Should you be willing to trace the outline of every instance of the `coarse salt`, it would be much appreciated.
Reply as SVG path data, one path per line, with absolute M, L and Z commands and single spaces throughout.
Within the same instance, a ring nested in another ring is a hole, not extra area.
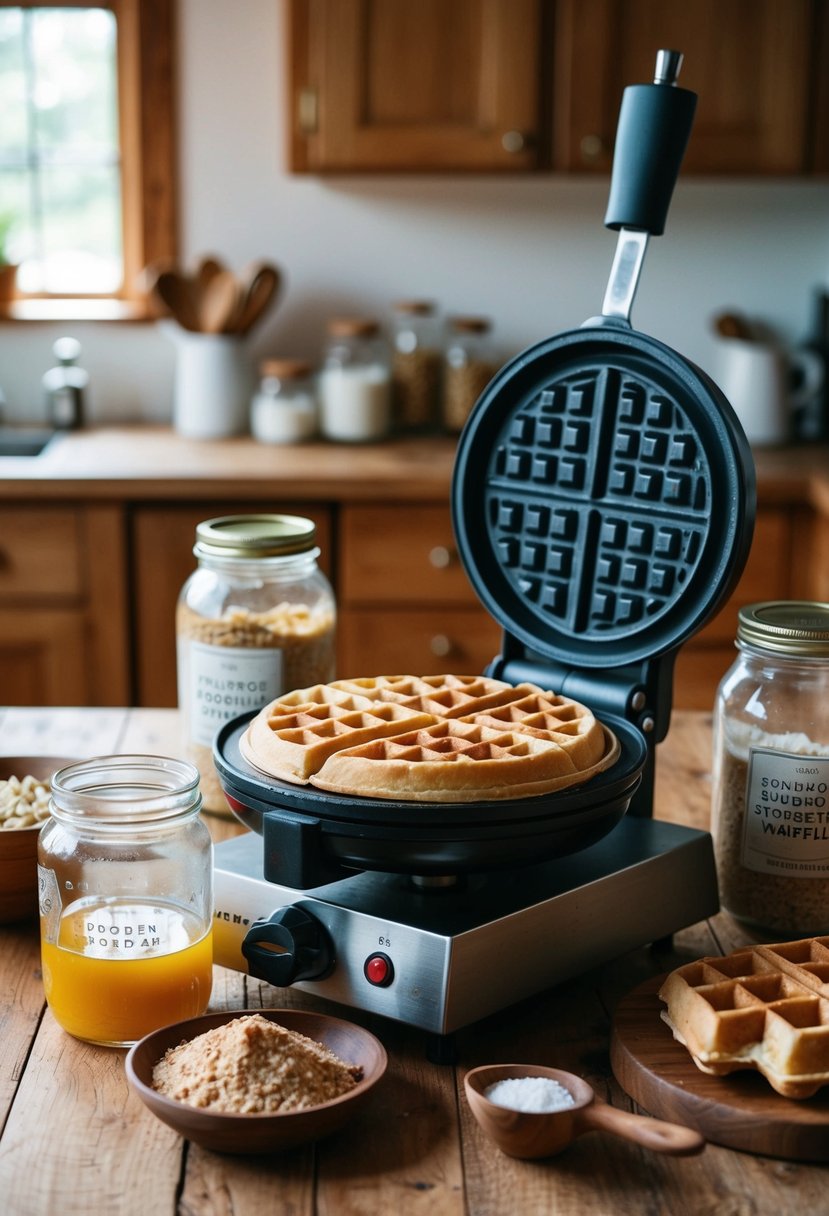
M 508 1079 L 493 1083 L 483 1093 L 486 1098 L 497 1105 L 522 1112 L 547 1112 L 565 1109 L 574 1105 L 575 1101 L 572 1094 L 557 1081 L 543 1077 L 523 1077 Z

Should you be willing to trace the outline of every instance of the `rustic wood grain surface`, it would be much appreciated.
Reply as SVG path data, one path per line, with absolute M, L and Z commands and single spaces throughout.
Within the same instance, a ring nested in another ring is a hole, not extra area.
M 603 1098 L 626 1109 L 633 1105 L 613 1078 L 608 1055 L 613 1006 L 643 980 L 697 955 L 729 951 L 745 940 L 738 927 L 723 914 L 678 933 L 670 949 L 643 948 L 458 1033 L 458 1065 L 435 1065 L 426 1060 L 421 1033 L 290 990 L 279 990 L 217 966 L 210 1009 L 303 1007 L 327 1010 L 368 1026 L 384 1043 L 391 1059 L 387 1076 L 359 1121 L 326 1141 L 270 1158 L 227 1158 L 188 1144 L 154 1117 L 127 1088 L 123 1052 L 86 1045 L 67 1036 L 55 1023 L 43 1000 L 37 925 L 0 926 L 0 1210 L 9 1216 L 144 1216 L 148 1213 L 203 1216 L 357 1216 L 394 1212 L 396 1216 L 538 1216 L 748 1215 L 827 1211 L 827 1169 L 710 1146 L 698 1157 L 669 1159 L 600 1133 L 583 1136 L 558 1158 L 524 1163 L 504 1157 L 483 1138 L 466 1105 L 461 1081 L 466 1070 L 480 1063 L 517 1060 L 563 1067 L 584 1076 Z M 82 755 L 132 751 L 176 752 L 178 726 L 175 711 L 0 709 L 0 753 Z M 708 826 L 710 719 L 705 714 L 677 713 L 658 758 L 657 817 L 701 827 Z M 227 820 L 209 820 L 216 840 L 242 830 Z

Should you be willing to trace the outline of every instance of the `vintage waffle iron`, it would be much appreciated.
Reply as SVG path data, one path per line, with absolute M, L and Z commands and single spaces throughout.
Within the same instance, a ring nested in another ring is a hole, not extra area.
M 344 1004 L 362 1007 L 442 1035 L 626 950 L 663 937 L 718 910 L 710 836 L 652 819 L 654 750 L 669 728 L 674 657 L 681 645 L 720 609 L 742 571 L 750 545 L 755 506 L 753 466 L 748 444 L 731 407 L 709 377 L 660 342 L 634 331 L 628 321 L 649 234 L 661 234 L 692 120 L 696 96 L 675 86 L 681 55 L 660 51 L 655 84 L 629 87 L 623 96 L 606 225 L 621 231 L 601 317 L 529 349 L 502 368 L 481 397 L 459 441 L 452 488 L 453 519 L 460 555 L 480 599 L 504 630 L 502 651 L 486 674 L 511 682 L 530 681 L 587 703 L 620 737 L 623 753 L 615 766 L 578 789 L 524 801 L 439 806 L 340 796 L 268 779 L 245 762 L 238 745 L 251 715 L 229 722 L 218 734 L 213 756 L 229 804 L 254 832 L 216 846 L 216 960 L 281 985 L 294 984 Z

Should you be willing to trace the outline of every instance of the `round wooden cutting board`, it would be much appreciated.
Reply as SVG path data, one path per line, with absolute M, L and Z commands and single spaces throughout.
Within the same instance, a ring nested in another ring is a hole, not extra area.
M 789 1100 L 776 1093 L 761 1074 L 749 1069 L 722 1078 L 699 1071 L 686 1049 L 676 1041 L 659 1015 L 664 1006 L 656 994 L 665 976 L 647 981 L 628 994 L 615 1009 L 610 1057 L 615 1077 L 626 1093 L 651 1115 L 696 1128 L 711 1142 L 734 1149 L 786 1159 L 819 1162 L 829 1161 L 829 1087 L 806 1101 Z

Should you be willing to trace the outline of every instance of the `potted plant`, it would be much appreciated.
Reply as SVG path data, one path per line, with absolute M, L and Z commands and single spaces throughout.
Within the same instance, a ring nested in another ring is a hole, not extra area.
M 0 212 L 0 304 L 10 302 L 16 296 L 16 288 L 17 264 L 9 260 L 8 245 L 9 234 L 14 227 L 16 220 L 16 214 L 10 211 Z

